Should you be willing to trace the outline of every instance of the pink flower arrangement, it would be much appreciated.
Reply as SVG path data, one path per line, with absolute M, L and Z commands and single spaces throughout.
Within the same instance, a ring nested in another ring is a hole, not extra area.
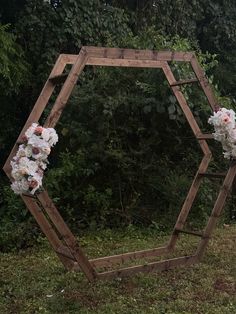
M 14 181 L 11 185 L 12 190 L 17 194 L 20 194 L 29 192 L 33 194 L 42 186 L 42 182 L 44 171 L 47 167 L 48 162 L 47 158 L 51 151 L 51 147 L 55 145 L 58 140 L 58 136 L 56 132 L 53 128 L 44 128 L 36 123 L 33 123 L 27 130 L 23 136 L 22 139 L 23 144 L 19 145 L 18 151 L 11 162 L 12 172 L 11 170 L 11 175 Z
M 224 152 L 224 157 L 228 159 L 232 158 L 236 158 L 236 138 L 235 117 L 235 113 L 232 109 L 220 108 L 209 118 L 208 122 L 212 125 L 214 126 L 214 128 L 215 132 L 213 133 L 214 139 L 220 142 L 221 142 Z

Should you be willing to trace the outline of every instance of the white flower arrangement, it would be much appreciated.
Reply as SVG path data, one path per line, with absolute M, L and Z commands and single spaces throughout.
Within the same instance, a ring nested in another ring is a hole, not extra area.
M 220 108 L 218 111 L 214 112 L 214 114 L 210 117 L 208 121 L 210 124 L 214 126 L 214 128 L 215 132 L 213 133 L 214 139 L 220 142 L 221 142 L 224 152 L 223 154 L 226 159 L 231 159 L 236 158 L 236 138 L 235 117 L 235 113 L 232 109 Z
M 11 162 L 12 169 L 11 174 L 12 177 L 15 181 L 11 185 L 12 190 L 17 194 L 29 192 L 33 194 L 42 186 L 42 182 L 44 171 L 47 167 L 48 162 L 47 158 L 51 151 L 51 147 L 55 145 L 58 140 L 58 136 L 54 128 L 44 128 L 36 123 L 33 123 L 27 130 L 22 138 L 23 144 L 19 145 L 18 151 Z

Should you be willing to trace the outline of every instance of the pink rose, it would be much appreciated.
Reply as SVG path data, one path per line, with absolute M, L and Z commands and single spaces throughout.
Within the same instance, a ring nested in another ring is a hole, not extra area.
M 36 126 L 34 133 L 37 135 L 41 135 L 42 131 L 43 131 L 43 127 L 42 126 L 38 126 L 37 128 Z
M 40 152 L 39 148 L 35 147 L 32 148 L 32 153 L 35 155 L 39 154 Z
M 22 142 L 27 142 L 28 140 L 27 136 L 25 135 L 24 134 L 21 138 Z
M 223 122 L 226 123 L 226 124 L 230 122 L 230 117 L 228 115 L 224 115 L 223 118 Z
M 29 187 L 32 188 L 32 189 L 37 187 L 38 186 L 38 182 L 35 180 L 31 180 L 29 184 Z

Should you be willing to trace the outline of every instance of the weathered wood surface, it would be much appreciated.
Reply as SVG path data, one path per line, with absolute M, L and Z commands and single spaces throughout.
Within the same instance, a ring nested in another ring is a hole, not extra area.
M 180 257 L 156 262 L 148 263 L 144 265 L 130 266 L 132 267 L 123 268 L 119 270 L 107 271 L 108 272 L 99 273 L 98 276 L 99 279 L 110 279 L 118 277 L 123 277 L 133 275 L 139 273 L 139 272 L 148 273 L 152 272 L 168 270 L 182 265 L 183 266 L 188 266 L 195 263 L 197 261 L 197 257 L 195 256 L 182 256 L 184 257 Z
M 62 243 L 55 231 L 53 227 L 48 221 L 42 210 L 36 201 L 36 200 L 30 197 L 21 195 L 23 196 L 21 196 L 28 209 L 31 213 L 39 225 L 43 233 L 44 233 L 52 247 L 65 267 L 67 270 L 73 269 L 74 263 L 74 262 L 64 256 L 61 256 L 61 255 L 57 253 L 57 249 L 61 246 L 62 246 Z
M 131 261 L 137 259 L 141 259 L 149 257 L 154 257 L 162 255 L 167 253 L 171 251 L 170 250 L 166 245 L 166 247 L 162 247 L 145 250 L 138 251 L 125 253 L 116 255 L 103 257 L 95 259 L 91 259 L 90 262 L 94 267 L 109 267 L 113 265 L 114 264 L 122 264 L 126 262 L 127 261 Z
M 44 191 L 37 196 L 37 197 L 53 223 L 56 229 L 57 229 L 65 243 L 66 243 L 71 255 L 75 258 L 80 268 L 85 274 L 88 279 L 92 282 L 96 277 L 96 272 L 89 261 L 87 257 L 79 246 L 78 242 L 72 233 L 59 213 L 57 209 L 46 191 Z
M 202 239 L 198 247 L 197 252 L 196 252 L 199 259 L 202 257 L 207 245 L 208 245 L 209 239 L 212 234 L 218 220 L 222 211 L 227 197 L 230 193 L 233 181 L 236 175 L 236 161 L 233 161 L 222 185 L 210 217 L 207 223 L 207 225 L 204 231 L 204 236 L 206 237 Z
M 11 171 L 10 162 L 16 153 L 18 148 L 18 142 L 21 142 L 21 139 L 25 132 L 33 122 L 38 122 L 53 92 L 55 87 L 55 85 L 51 83 L 49 79 L 48 79 L 45 84 L 32 110 L 17 140 L 3 168 L 3 169 L 10 179 L 11 175 L 10 174 Z M 62 73 L 65 67 L 64 56 L 60 55 L 57 60 L 53 68 L 49 77 L 49 78 Z
M 61 116 L 62 112 L 66 105 L 70 95 L 77 81 L 79 75 L 83 70 L 84 67 L 86 63 L 87 57 L 88 57 L 85 49 L 82 48 L 78 56 L 76 61 L 73 66 L 60 92 L 50 113 L 47 118 L 46 123 L 45 121 L 44 127 L 49 127 L 53 128 L 56 124 Z
M 196 56 L 194 54 L 190 60 L 192 68 L 195 73 L 196 77 L 197 77 L 202 88 L 210 105 L 212 109 L 213 110 L 214 110 L 218 109 L 219 105 L 211 87 L 207 79 L 203 70 L 197 60 Z

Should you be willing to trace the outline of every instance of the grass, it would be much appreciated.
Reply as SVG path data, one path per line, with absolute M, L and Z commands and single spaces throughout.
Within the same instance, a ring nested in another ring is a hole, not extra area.
M 231 314 L 236 313 L 236 226 L 217 229 L 201 263 L 187 268 L 180 268 L 160 273 L 142 274 L 123 279 L 117 278 L 111 281 L 98 281 L 92 284 L 87 281 L 82 273 L 66 272 L 44 238 L 37 247 L 16 253 L 0 254 L 0 314 L 21 313 L 78 313 L 85 314 L 96 313 L 100 314 L 121 313 L 155 313 L 182 314 L 186 313 L 221 314 Z M 84 235 L 80 241 L 90 257 L 94 257 L 109 254 L 113 254 L 131 250 L 149 248 L 159 245 L 168 239 L 164 236 L 157 236 L 155 231 L 136 229 L 131 227 L 125 230 L 114 231 L 108 230 Z M 183 236 L 181 243 L 177 250 L 183 252 L 190 250 L 197 245 L 195 238 L 191 236 Z

